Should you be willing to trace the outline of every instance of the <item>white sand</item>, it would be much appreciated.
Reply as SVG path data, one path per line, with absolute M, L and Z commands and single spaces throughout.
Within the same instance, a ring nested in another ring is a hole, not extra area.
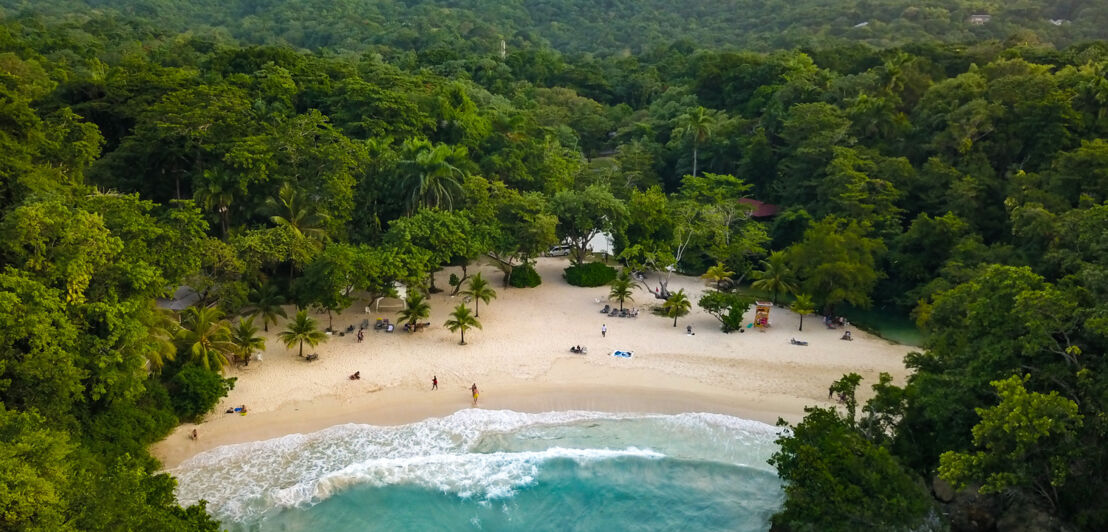
M 673 320 L 650 314 L 649 307 L 662 303 L 644 289 L 636 290 L 634 305 L 641 309 L 638 318 L 609 317 L 598 312 L 607 301 L 608 287 L 581 288 L 568 285 L 560 275 L 569 262 L 563 258 L 544 258 L 536 265 L 544 284 L 532 289 L 502 288 L 500 272 L 488 265 L 470 268 L 470 274 L 480 270 L 498 292 L 498 298 L 479 308 L 483 329 L 468 330 L 464 347 L 443 325 L 453 307 L 463 300 L 446 292 L 431 296 L 431 328 L 418 333 L 366 331 L 364 342 L 357 342 L 355 334 L 335 335 L 315 349 L 305 345 L 305 353 L 318 352 L 320 359 L 307 363 L 275 338 L 285 324 L 271 325 L 262 361 L 228 371 L 226 376 L 238 378 L 235 388 L 202 425 L 183 425 L 166 439 L 151 449 L 169 469 L 196 453 L 221 445 L 316 430 L 345 422 L 398 425 L 471 407 L 469 386 L 475 382 L 481 391 L 479 407 L 536 412 L 568 409 L 672 413 L 695 411 L 724 413 L 773 423 L 779 416 L 794 422 L 802 418 L 804 405 L 826 404 L 829 384 L 851 370 L 865 377 L 859 394 L 866 397 L 879 372 L 888 372 L 900 383 L 908 375 L 901 359 L 913 348 L 888 342 L 851 327 L 855 341 L 840 341 L 841 330 L 828 330 L 817 315 L 804 318 L 804 332 L 798 332 L 798 315 L 781 308 L 772 309 L 770 329 L 722 334 L 718 321 L 695 305 L 701 294 L 710 288 L 702 279 L 673 275 L 670 291 L 684 288 L 694 308 L 673 327 Z M 333 319 L 336 330 L 380 317 L 396 320 L 396 312 L 364 313 L 364 299 Z M 227 408 L 244 404 L 249 408 L 246 416 L 222 414 Z M 634 351 L 631 360 L 609 356 L 614 349 Z M 568 347 L 578 344 L 588 347 L 588 355 L 571 354 Z M 790 345 L 790 337 L 809 341 L 809 347 Z M 438 273 L 438 285 L 444 286 L 451 270 Z M 439 391 L 430 392 L 432 375 L 438 375 Z M 185 437 L 195 427 L 200 432 L 197 442 Z M 322 328 L 327 326 L 327 314 L 315 314 Z M 355 370 L 362 373 L 358 382 L 347 379 Z M 692 325 L 695 335 L 686 335 L 685 325 Z M 607 337 L 601 337 L 601 325 L 607 324 Z

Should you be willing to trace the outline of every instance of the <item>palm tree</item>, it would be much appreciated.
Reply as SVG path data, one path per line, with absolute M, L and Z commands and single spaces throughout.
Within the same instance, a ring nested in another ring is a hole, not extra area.
M 271 221 L 279 227 L 288 227 L 297 238 L 310 238 L 321 242 L 326 239 L 327 234 L 324 226 L 327 217 L 316 211 L 308 198 L 296 191 L 290 183 L 286 182 L 281 186 L 277 199 L 269 198 L 266 203 L 268 209 L 275 214 L 270 217 Z
M 452 332 L 461 330 L 461 338 L 460 345 L 465 345 L 464 335 L 466 331 L 472 328 L 482 328 L 481 324 L 477 319 L 464 304 L 459 304 L 450 315 L 452 317 L 445 322 L 445 326 Z
M 795 300 L 791 306 L 791 310 L 798 314 L 800 317 L 799 331 L 803 331 L 803 319 L 805 315 L 814 311 L 815 307 L 810 295 L 804 294 L 797 294 Z
M 412 214 L 418 207 L 431 207 L 452 209 L 454 197 L 461 194 L 461 180 L 465 177 L 464 172 L 452 164 L 449 160 L 465 156 L 464 149 L 457 149 L 445 144 L 434 145 L 429 141 L 406 141 L 403 147 L 405 158 L 401 162 L 406 174 L 404 184 L 408 197 L 408 215 Z
M 711 137 L 713 127 L 715 126 L 715 117 L 710 111 L 702 106 L 698 106 L 680 117 L 679 118 L 680 129 L 687 135 L 692 137 L 693 142 L 692 177 L 697 176 L 698 152 L 699 145 Z
M 639 285 L 632 277 L 628 270 L 624 268 L 611 283 L 611 288 L 608 299 L 611 300 L 618 300 L 620 304 L 620 309 L 622 312 L 625 300 L 634 301 L 632 296 L 634 288 Z
M 326 340 L 327 336 L 323 331 L 319 330 L 316 321 L 308 316 L 306 311 L 302 310 L 287 324 L 286 330 L 279 333 L 278 337 L 289 348 L 299 344 L 299 352 L 298 356 L 303 357 L 303 344 L 306 342 L 313 347 Z
M 173 312 L 165 309 L 159 308 L 150 300 L 148 311 L 144 320 L 149 331 L 149 343 L 145 356 L 151 370 L 158 373 L 164 366 L 166 360 L 175 360 L 177 346 L 172 342 L 180 328 L 178 321 Z
M 683 289 L 681 289 L 672 295 L 663 303 L 663 307 L 667 316 L 675 318 L 673 326 L 676 327 L 678 317 L 685 315 L 691 310 L 691 303 Z
M 200 186 L 196 193 L 196 200 L 207 209 L 216 212 L 220 221 L 222 238 L 226 241 L 230 227 L 230 207 L 235 198 L 233 186 L 214 172 L 205 171 L 204 176 L 207 184 Z
M 780 251 L 776 251 L 771 253 L 766 260 L 761 261 L 762 270 L 752 272 L 751 276 L 757 279 L 751 286 L 757 289 L 773 291 L 773 304 L 777 304 L 779 292 L 795 292 L 793 281 L 794 275 L 788 265 L 785 253 Z
M 235 327 L 231 329 L 231 340 L 237 349 L 237 353 L 242 359 L 245 365 L 248 365 L 250 359 L 254 353 L 265 348 L 265 340 L 257 334 L 258 330 L 254 323 L 254 317 L 240 319 Z
M 181 328 L 178 332 L 178 337 L 187 351 L 191 354 L 192 359 L 200 364 L 206 369 L 218 369 L 221 373 L 224 367 L 230 364 L 228 356 L 234 354 L 236 347 L 231 341 L 231 335 L 227 322 L 222 319 L 222 312 L 216 308 L 198 307 L 189 307 L 183 312 Z
M 398 312 L 399 322 L 406 322 L 410 325 L 414 325 L 421 320 L 429 317 L 430 313 L 430 306 L 425 297 L 421 292 L 414 290 L 410 290 L 405 300 L 405 308 Z
M 722 280 L 728 279 L 736 273 L 727 269 L 721 262 L 714 266 L 709 268 L 706 273 L 701 276 L 702 278 L 711 280 L 716 282 L 717 290 L 719 292 Z
M 471 298 L 475 304 L 475 317 L 479 317 L 479 302 L 484 301 L 487 305 L 493 299 L 497 297 L 495 290 L 491 288 L 488 282 L 481 276 L 480 271 L 469 279 L 468 289 L 461 292 L 462 295 Z
M 262 318 L 264 331 L 268 332 L 269 323 L 277 324 L 277 317 L 287 318 L 287 314 L 282 305 L 286 302 L 276 286 L 267 283 L 250 291 L 248 298 L 248 306 L 244 309 L 246 314 Z

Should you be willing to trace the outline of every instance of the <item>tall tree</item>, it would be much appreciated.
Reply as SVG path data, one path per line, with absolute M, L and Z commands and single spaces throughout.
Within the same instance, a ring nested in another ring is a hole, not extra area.
M 149 336 L 150 344 L 147 349 L 146 359 L 150 369 L 159 373 L 167 361 L 174 361 L 178 349 L 173 341 L 176 336 L 180 326 L 172 311 L 165 309 L 158 308 L 152 299 L 145 319 L 146 325 L 149 329 Z
M 557 218 L 549 212 L 545 196 L 537 192 L 522 194 L 499 183 L 490 183 L 488 190 L 491 214 L 489 221 L 485 225 L 492 228 L 491 244 L 487 255 L 504 274 L 503 282 L 505 287 L 509 286 L 511 275 L 514 268 L 540 254 L 558 241 L 556 234 Z
M 418 211 L 413 215 L 393 221 L 386 236 L 386 241 L 396 246 L 412 246 L 424 250 L 429 258 L 429 285 L 432 292 L 439 290 L 435 287 L 435 272 L 445 265 L 455 261 L 461 262 L 480 255 L 488 250 L 488 243 L 481 232 L 476 230 L 464 211 L 447 211 L 436 208 L 425 208 Z
M 198 307 L 188 307 L 182 314 L 182 322 L 178 336 L 185 350 L 190 353 L 191 358 L 206 369 L 223 371 L 230 363 L 228 357 L 235 353 L 236 347 L 231 340 L 231 333 L 227 322 L 222 319 L 222 313 L 218 308 Z
M 974 444 L 979 450 L 968 452 L 947 451 L 941 457 L 938 471 L 941 477 L 962 488 L 969 482 L 981 483 L 981 493 L 1013 492 L 1021 488 L 1037 495 L 1051 512 L 1058 512 L 1060 504 L 1059 489 L 1064 487 L 1081 458 L 1080 430 L 1083 425 L 1083 416 L 1079 414 L 1077 404 L 1053 391 L 1047 394 L 1027 391 L 1024 386 L 1030 377 L 1013 377 L 991 383 L 1000 396 L 1000 403 L 993 407 L 975 409 L 982 419 L 973 429 Z
M 267 199 L 267 208 L 274 214 L 269 218 L 276 226 L 289 228 L 297 238 L 307 238 L 321 242 L 327 239 L 325 224 L 326 216 L 319 212 L 311 203 L 311 199 L 296 190 L 291 183 L 283 183 L 276 198 Z
M 264 331 L 268 333 L 268 325 L 277 323 L 278 317 L 287 318 L 287 313 L 283 307 L 285 300 L 276 286 L 270 283 L 265 283 L 249 291 L 248 300 L 248 305 L 244 310 L 244 314 L 262 318 Z
M 475 305 L 475 317 L 479 317 L 479 302 L 484 301 L 487 305 L 493 299 L 497 297 L 496 292 L 482 276 L 479 272 L 469 279 L 467 290 L 462 290 L 461 294 L 466 297 L 471 299 Z
M 353 300 L 351 294 L 357 285 L 363 284 L 363 271 L 358 268 L 359 255 L 364 249 L 343 243 L 330 243 L 304 269 L 303 275 L 293 284 L 299 306 L 309 305 L 326 311 L 328 316 L 328 331 L 333 329 L 333 313 L 342 311 L 350 306 Z
M 751 286 L 760 290 L 770 290 L 773 294 L 773 303 L 777 305 L 779 292 L 791 293 L 795 291 L 794 276 L 785 253 L 781 251 L 774 251 L 766 259 L 761 261 L 762 270 L 754 271 L 751 275 L 755 280 Z
M 280 332 L 278 336 L 281 341 L 284 342 L 288 349 L 299 344 L 299 349 L 298 356 L 303 357 L 303 346 L 306 341 L 313 348 L 327 339 L 327 335 L 319 329 L 315 320 L 307 315 L 307 311 L 300 310 L 293 319 L 288 322 L 285 330 Z
M 466 331 L 472 328 L 482 328 L 481 324 L 476 317 L 472 315 L 467 307 L 463 304 L 459 304 L 450 315 L 451 317 L 444 324 L 451 332 L 460 331 L 461 336 L 460 345 L 465 345 L 465 341 L 464 336 Z
M 254 317 L 240 319 L 235 326 L 231 328 L 231 341 L 235 345 L 237 357 L 240 357 L 244 364 L 248 365 L 250 360 L 254 353 L 265 349 L 265 339 L 258 335 L 258 330 L 254 323 Z
M 694 178 L 697 174 L 698 160 L 698 152 L 700 145 L 708 140 L 711 136 L 716 123 L 716 118 L 712 112 L 702 106 L 697 106 L 678 118 L 679 130 L 685 135 L 691 138 L 693 146 L 692 155 L 692 170 L 691 174 Z
M 408 140 L 403 144 L 401 166 L 408 214 L 411 215 L 421 208 L 453 209 L 454 203 L 461 195 L 461 183 L 465 178 L 465 173 L 455 165 L 455 161 L 465 160 L 467 153 L 466 148 L 441 144 L 434 144 L 426 140 Z
M 920 523 L 929 508 L 929 496 L 920 482 L 906 471 L 887 450 L 866 440 L 833 408 L 806 407 L 804 420 L 793 428 L 781 419 L 777 425 L 789 428 L 776 440 L 779 447 L 770 460 L 785 481 L 786 500 L 782 508 L 772 519 L 773 525 L 788 529 L 811 529 L 841 530 L 844 526 L 863 527 L 878 523 L 888 526 L 910 528 Z
M 558 217 L 557 236 L 572 246 L 573 250 L 571 257 L 573 264 L 583 264 L 590 240 L 601 233 L 619 233 L 626 223 L 627 210 L 622 201 L 618 199 L 606 188 L 599 185 L 591 185 L 581 191 L 569 190 L 559 192 L 551 199 L 551 210 Z
M 869 226 L 835 217 L 827 217 L 807 229 L 803 240 L 788 249 L 788 258 L 800 278 L 803 289 L 823 306 L 826 315 L 833 314 L 836 305 L 844 301 L 865 308 L 871 303 L 870 294 L 882 274 L 877 268 L 877 256 L 885 251 L 885 247 L 882 241 L 868 236 Z

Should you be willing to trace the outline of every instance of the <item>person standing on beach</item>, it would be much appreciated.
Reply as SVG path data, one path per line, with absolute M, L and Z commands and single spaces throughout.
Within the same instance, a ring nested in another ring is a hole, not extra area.
M 432 386 L 431 390 L 437 390 L 438 384 L 437 379 L 437 375 L 432 377 Z
M 476 407 L 479 394 L 475 383 L 474 383 L 471 388 L 473 404 L 474 407 L 475 405 Z
M 602 330 L 601 328 L 602 336 L 602 337 L 606 337 L 606 333 L 607 329 L 606 324 L 602 324 Z

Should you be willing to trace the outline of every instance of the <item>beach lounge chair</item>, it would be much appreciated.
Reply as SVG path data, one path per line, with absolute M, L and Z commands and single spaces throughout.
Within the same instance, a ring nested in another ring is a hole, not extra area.
M 801 341 L 794 338 L 790 338 L 790 342 L 792 345 L 807 346 L 809 342 L 805 341 Z
M 320 357 L 317 353 L 312 353 L 308 355 L 305 358 L 306 361 L 309 362 L 316 360 Z
M 600 312 L 603 313 L 608 313 L 611 309 L 610 305 L 609 304 L 605 304 L 603 308 Z

